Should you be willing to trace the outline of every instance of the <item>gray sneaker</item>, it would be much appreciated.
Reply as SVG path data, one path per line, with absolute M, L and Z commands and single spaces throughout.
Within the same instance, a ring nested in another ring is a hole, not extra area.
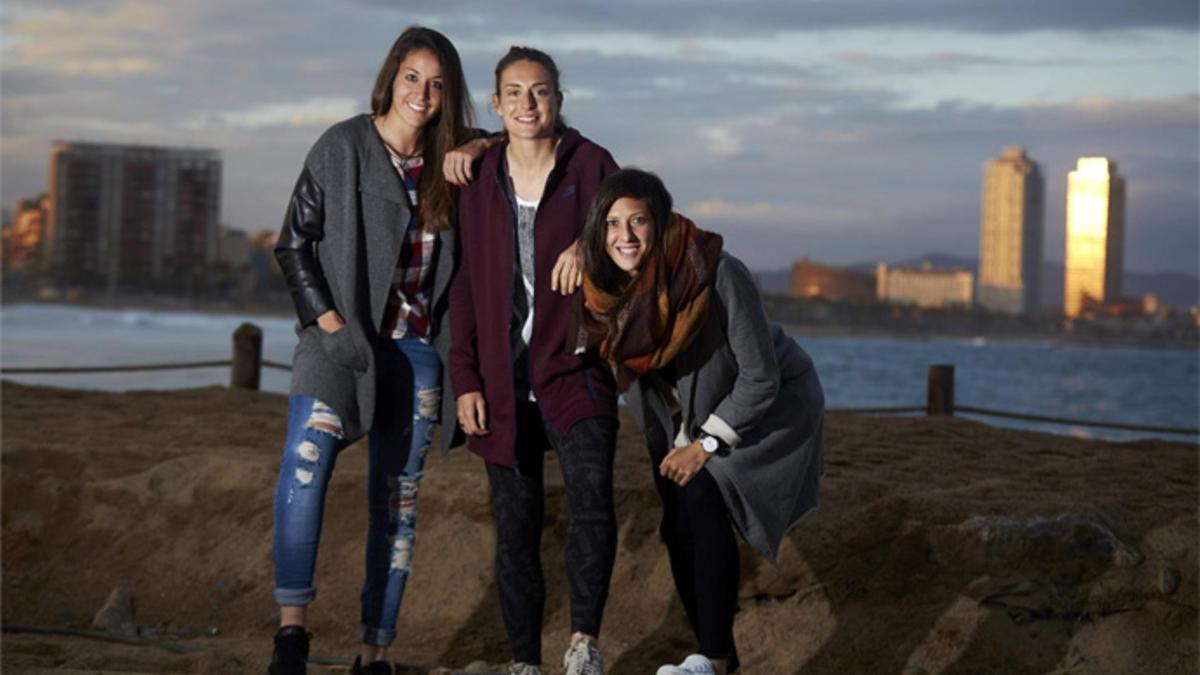
M 540 668 L 538 666 L 520 662 L 514 662 L 509 669 L 509 675 L 542 675 Z
M 581 640 L 570 647 L 564 655 L 564 661 L 565 675 L 603 675 L 603 658 L 600 650 L 593 640 Z
M 715 669 L 711 661 L 707 658 L 700 654 L 691 654 L 681 663 L 677 665 L 665 665 L 659 668 L 655 675 L 715 675 Z

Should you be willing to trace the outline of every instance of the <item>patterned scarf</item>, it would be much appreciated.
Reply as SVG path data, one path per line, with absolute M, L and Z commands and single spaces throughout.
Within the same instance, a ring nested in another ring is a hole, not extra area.
M 673 213 L 658 247 L 648 253 L 632 280 L 619 295 L 609 294 L 596 287 L 585 273 L 583 283 L 583 293 L 576 302 L 573 331 L 576 353 L 598 347 L 600 355 L 612 365 L 620 393 L 626 391 L 633 380 L 651 370 L 663 367 L 688 346 L 700 331 L 709 306 L 713 276 L 723 241 L 720 235 L 702 230 L 686 217 Z

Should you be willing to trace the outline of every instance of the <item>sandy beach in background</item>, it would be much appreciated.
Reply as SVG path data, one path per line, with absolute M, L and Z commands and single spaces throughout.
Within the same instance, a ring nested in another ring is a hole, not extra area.
M 738 642 L 746 675 L 849 673 L 923 675 L 946 673 L 1194 673 L 1197 669 L 1198 446 L 1164 441 L 1113 443 L 997 428 L 958 418 L 876 418 L 833 414 L 827 422 L 827 464 L 820 509 L 789 533 L 778 571 L 743 545 Z M 271 502 L 285 422 L 285 396 L 215 387 L 164 392 L 90 392 L 18 385 L 3 384 L 2 516 L 3 618 L 6 625 L 87 629 L 113 587 L 129 589 L 142 638 L 182 647 L 182 652 L 57 635 L 5 632 L 0 655 L 4 673 L 264 673 L 277 617 L 271 597 Z M 391 656 L 406 664 L 499 670 L 509 657 L 491 569 L 494 534 L 482 462 L 460 448 L 447 457 L 431 455 L 420 497 L 414 569 Z M 616 465 L 619 552 L 601 642 L 610 675 L 647 674 L 690 651 L 692 641 L 657 532 L 659 509 L 644 448 L 631 421 L 623 420 Z M 366 510 L 364 445 L 343 452 L 329 495 L 317 573 L 319 596 L 310 613 L 314 657 L 338 659 L 355 654 Z M 547 522 L 543 547 L 548 595 L 543 656 L 549 673 L 559 673 L 569 625 L 563 555 L 565 499 L 555 458 L 547 455 Z M 347 672 L 345 666 L 311 667 L 313 673 Z

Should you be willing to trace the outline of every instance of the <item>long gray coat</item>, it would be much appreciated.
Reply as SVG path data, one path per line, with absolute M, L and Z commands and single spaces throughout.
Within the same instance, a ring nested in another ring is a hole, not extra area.
M 305 198 L 320 206 L 316 223 L 304 223 L 304 235 L 315 249 L 316 260 L 327 289 L 302 289 L 308 296 L 292 288 L 301 319 L 297 326 L 299 341 L 294 353 L 290 394 L 314 396 L 334 409 L 342 419 L 346 439 L 355 440 L 370 430 L 376 411 L 376 344 L 404 233 L 411 212 L 408 195 L 368 114 L 362 114 L 334 125 L 317 140 L 305 159 L 305 170 L 293 196 L 294 202 L 303 188 L 311 194 Z M 455 232 L 446 230 L 441 234 L 430 312 L 434 330 L 434 341 L 445 364 L 450 334 L 446 317 L 446 292 L 455 270 L 457 257 Z M 346 327 L 330 335 L 317 326 L 312 315 L 325 302 L 331 303 L 346 323 Z M 448 377 L 443 377 L 442 419 L 454 424 L 454 399 Z M 443 446 L 447 446 L 453 434 L 443 432 Z
M 737 258 L 723 253 L 717 265 L 709 313 L 699 335 L 674 361 L 683 427 L 688 442 L 694 440 L 701 428 L 722 438 L 732 447 L 726 456 L 713 456 L 705 465 L 719 486 L 736 528 L 752 546 L 777 566 L 777 552 L 788 529 L 817 504 L 819 481 L 823 473 L 823 434 L 824 394 L 810 357 L 776 325 L 769 324 L 751 274 Z M 643 376 L 625 394 L 627 406 L 653 449 L 670 448 L 679 432 L 661 390 Z

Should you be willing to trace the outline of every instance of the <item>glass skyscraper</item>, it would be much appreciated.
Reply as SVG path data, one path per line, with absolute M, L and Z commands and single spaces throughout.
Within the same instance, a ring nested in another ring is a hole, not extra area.
M 1124 180 L 1117 172 L 1117 163 L 1105 157 L 1083 157 L 1078 159 L 1076 170 L 1070 172 L 1068 179 L 1065 250 L 1064 314 L 1068 318 L 1078 316 L 1089 303 L 1103 303 L 1119 299 L 1123 291 L 1125 186 Z

